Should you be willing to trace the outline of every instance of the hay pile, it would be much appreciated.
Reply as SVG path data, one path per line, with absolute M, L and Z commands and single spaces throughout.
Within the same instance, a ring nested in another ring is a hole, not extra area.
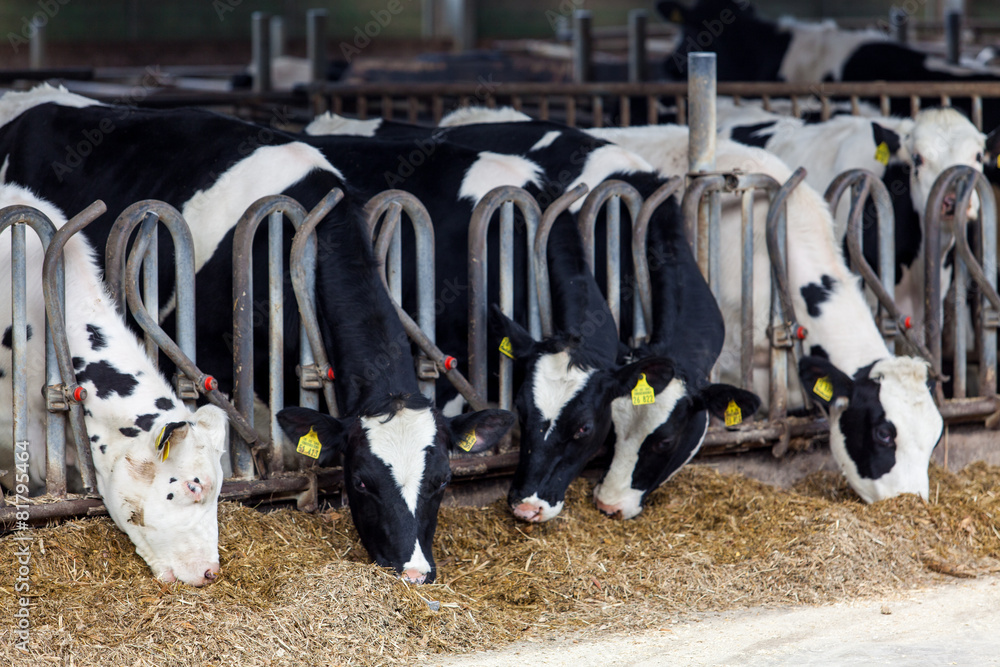
M 17 652 L 11 622 L 17 604 L 12 573 L 0 580 L 0 660 L 5 664 L 216 664 L 220 665 L 389 664 L 421 661 L 438 652 L 461 652 L 490 647 L 560 629 L 627 630 L 662 626 L 686 612 L 778 603 L 817 603 L 902 590 L 943 578 L 996 571 L 1000 552 L 1000 469 L 976 464 L 957 476 L 933 467 L 930 502 L 904 496 L 869 507 L 860 502 L 838 476 L 817 473 L 789 493 L 738 476 L 722 476 L 707 466 L 688 465 L 667 487 L 654 494 L 645 512 L 635 521 L 612 521 L 600 516 L 590 501 L 590 483 L 580 480 L 572 485 L 562 517 L 542 525 L 517 524 L 501 502 L 484 509 L 442 509 L 435 550 L 440 577 L 435 585 L 409 586 L 368 563 L 345 510 L 306 515 L 289 510 L 263 514 L 230 502 L 220 505 L 221 580 L 203 589 L 156 583 L 128 540 L 107 518 L 86 519 L 32 531 L 31 654 Z M 0 537 L 0 572 L 15 573 L 14 541 Z M 440 601 L 440 611 L 432 612 L 423 598 Z

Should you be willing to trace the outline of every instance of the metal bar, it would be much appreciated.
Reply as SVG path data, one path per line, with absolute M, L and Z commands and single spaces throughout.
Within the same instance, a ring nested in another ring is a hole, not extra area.
M 889 14 L 890 34 L 894 40 L 905 45 L 908 41 L 908 32 L 909 14 L 905 9 L 894 6 L 889 9 Z
M 315 304 L 315 270 L 317 256 L 315 228 L 343 198 L 343 191 L 335 187 L 298 223 L 291 245 L 289 260 L 291 280 L 301 320 L 301 337 L 304 342 L 300 358 L 302 373 L 300 393 L 317 389 L 317 383 L 321 386 L 330 414 L 336 417 L 340 415 L 334 385 L 334 376 L 320 330 Z M 307 369 L 313 372 L 307 374 Z
M 703 275 L 707 281 L 709 271 L 708 262 L 708 231 L 707 226 L 698 225 L 698 219 L 701 200 L 706 192 L 723 188 L 727 184 L 724 176 L 717 174 L 692 178 L 690 184 L 685 191 L 682 203 L 682 209 L 685 225 L 685 233 Z
M 96 476 L 81 401 L 86 398 L 86 392 L 77 384 L 70 350 L 65 336 L 64 263 L 62 257 L 63 248 L 71 236 L 77 233 L 106 211 L 105 203 L 98 200 L 69 220 L 53 234 L 46 251 L 42 269 L 43 287 L 48 325 L 46 333 L 46 381 L 49 392 L 61 390 L 69 411 L 68 420 L 69 429 L 76 448 L 78 464 L 84 486 L 88 493 L 97 492 Z M 64 421 L 51 411 L 48 416 L 48 432 L 55 432 L 57 439 L 63 443 L 58 447 L 64 450 Z
M 624 200 L 629 212 L 631 225 L 638 219 L 642 206 L 642 197 L 634 187 L 627 183 L 617 180 L 606 180 L 597 186 L 587 197 L 577 215 L 577 222 L 584 248 L 584 255 L 592 272 L 595 272 L 595 236 L 597 217 L 601 209 L 607 204 L 608 212 L 606 219 L 606 271 L 605 296 L 614 319 L 617 331 L 620 331 L 620 261 L 621 257 L 620 242 L 620 209 L 616 208 L 615 200 Z
M 11 231 L 12 338 L 13 394 L 13 450 L 17 452 L 17 443 L 23 443 L 30 451 L 29 430 L 30 417 L 27 390 L 28 373 L 27 364 L 27 338 L 26 333 L 27 319 L 26 246 L 25 226 L 21 220 L 8 224 L 3 224 L 0 229 L 10 227 Z M 47 491 L 58 497 L 65 497 L 66 490 L 65 446 L 51 438 L 47 440 L 46 477 Z M 46 233 L 50 240 L 52 233 L 50 220 Z
M 514 201 L 507 201 L 502 204 L 500 211 L 499 252 L 499 299 L 501 310 L 510 317 L 514 311 L 514 234 L 513 230 L 514 214 Z M 511 410 L 513 401 L 513 361 L 502 354 L 499 359 L 499 405 L 501 409 Z
M 402 304 L 402 278 L 401 274 L 402 268 L 401 264 L 402 244 L 401 231 L 398 224 L 400 219 L 401 207 L 397 202 L 391 202 L 385 214 L 386 222 L 392 227 L 393 231 L 389 245 L 387 257 L 385 261 L 390 295 L 398 303 Z
M 961 253 L 957 253 L 954 263 L 954 305 L 953 309 L 954 337 L 953 379 L 952 398 L 965 398 L 967 394 L 967 372 L 968 368 L 966 330 L 966 319 L 962 314 L 966 307 L 967 291 L 967 282 L 969 278 L 969 272 L 965 261 Z
M 633 82 L 640 82 L 647 79 L 646 31 L 648 18 L 648 12 L 643 9 L 633 9 L 628 12 L 628 81 Z
M 282 230 L 283 226 L 283 215 L 281 210 L 272 210 L 268 218 L 268 360 L 270 421 L 269 430 L 272 446 L 268 463 L 270 474 L 283 472 L 283 459 L 281 449 L 281 432 L 275 407 L 285 405 L 284 388 L 284 267 Z
M 255 69 L 252 91 L 256 93 L 269 92 L 272 87 L 270 51 L 270 30 L 269 26 L 270 16 L 267 12 L 255 11 L 251 16 L 252 59 Z
M 311 65 L 311 79 L 313 83 L 318 83 L 326 80 L 326 64 L 327 60 L 326 49 L 326 35 L 327 11 L 323 9 L 309 9 L 306 13 L 306 25 L 307 57 Z
M 633 267 L 635 277 L 633 297 L 633 317 L 635 341 L 633 347 L 638 345 L 651 334 L 650 329 L 653 325 L 651 277 L 647 246 L 648 228 L 654 213 L 666 199 L 677 194 L 684 186 L 684 177 L 674 176 L 669 179 L 644 201 L 637 217 L 633 222 L 631 244 Z
M 541 337 L 551 337 L 554 333 L 552 317 L 552 307 L 547 255 L 547 244 L 550 231 L 556 219 L 574 203 L 588 192 L 587 184 L 580 183 L 571 190 L 565 192 L 550 204 L 542 216 L 536 232 L 533 236 L 534 242 L 532 253 L 532 259 L 536 284 L 536 291 L 540 321 Z
M 46 28 L 47 20 L 44 24 L 33 19 L 30 24 L 31 28 L 31 32 L 29 40 L 29 65 L 31 70 L 40 70 L 45 67 L 46 55 Z
M 946 52 L 947 61 L 951 64 L 957 65 L 960 61 L 961 49 L 961 32 L 962 14 L 958 11 L 947 11 L 945 18 L 945 30 Z
M 285 55 L 286 41 L 286 34 L 284 17 L 280 16 L 272 16 L 269 23 L 270 35 L 270 57 L 274 59 Z
M 148 310 L 159 317 L 158 266 L 158 243 L 156 218 L 147 215 L 141 226 L 139 235 L 148 235 L 149 241 L 143 263 L 143 300 Z M 144 333 L 144 339 L 145 353 L 155 368 L 159 369 L 158 358 L 158 347 L 149 333 Z
M 688 54 L 688 97 L 690 108 L 688 167 L 690 172 L 709 172 L 715 170 L 716 130 L 716 54 L 693 52 Z
M 436 0 L 421 0 L 421 39 L 428 40 L 436 37 Z
M 591 12 L 587 10 L 575 10 L 573 14 L 573 80 L 579 83 L 591 81 L 593 77 L 592 56 L 592 36 L 591 32 L 592 22 Z
M 487 349 L 486 345 L 487 301 L 487 287 L 488 273 L 486 247 L 488 226 L 493 215 L 504 202 L 511 201 L 519 208 L 524 219 L 536 230 L 541 213 L 538 205 L 534 198 L 522 189 L 510 186 L 501 186 L 489 191 L 476 205 L 470 220 L 468 247 L 469 275 L 469 346 L 468 365 L 471 384 L 479 396 L 487 396 Z M 534 271 L 533 265 L 529 263 L 528 272 Z
M 754 331 L 753 310 L 753 267 L 754 245 L 754 190 L 746 190 L 741 194 L 742 252 L 741 281 L 741 367 L 741 387 L 747 390 L 753 391 L 753 335 Z

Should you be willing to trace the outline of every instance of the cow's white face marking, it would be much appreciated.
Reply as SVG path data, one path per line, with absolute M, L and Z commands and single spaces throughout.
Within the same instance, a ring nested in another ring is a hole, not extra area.
M 634 406 L 629 395 L 612 400 L 611 409 L 616 437 L 613 459 L 605 478 L 594 490 L 595 499 L 606 505 L 621 507 L 623 518 L 632 518 L 641 512 L 641 497 L 648 489 L 633 489 L 631 485 L 641 446 L 647 437 L 670 418 L 677 404 L 687 393 L 686 383 L 679 378 L 674 378 L 656 397 L 654 404 Z M 691 455 L 698 451 L 695 447 Z
M 422 574 L 429 574 L 431 567 L 422 550 L 418 540 L 416 539 L 413 552 L 409 559 L 402 566 L 402 571 L 405 572 L 408 570 L 413 569 Z
M 367 435 L 371 450 L 390 470 L 409 510 L 415 515 L 420 488 L 425 468 L 425 458 L 424 451 L 434 446 L 437 432 L 437 425 L 431 410 L 426 408 L 417 410 L 405 408 L 400 410 L 387 422 L 385 416 L 361 417 L 361 423 Z
M 950 108 L 924 109 L 915 118 L 908 148 L 911 159 L 919 155 L 921 164 L 911 169 L 911 197 L 919 217 L 923 220 L 930 192 L 934 182 L 946 168 L 955 165 L 965 165 L 982 172 L 981 154 L 984 149 L 985 135 L 978 131 L 974 125 L 958 111 Z M 970 202 L 969 216 L 974 216 L 978 210 L 978 197 L 974 194 Z
M 545 133 L 529 150 L 530 152 L 542 149 L 552 144 L 562 133 L 554 130 Z
M 347 135 L 373 137 L 382 123 L 383 118 L 377 118 L 366 120 L 361 120 L 343 117 L 329 112 L 325 112 L 316 118 L 305 127 L 305 133 L 311 135 Z
M 543 420 L 550 423 L 544 437 L 549 437 L 556 425 L 560 414 L 567 403 L 582 390 L 595 370 L 591 369 L 584 370 L 572 365 L 569 353 L 564 350 L 557 353 L 541 355 L 535 364 L 532 381 L 533 395 L 535 405 L 541 413 Z
M 651 172 L 655 170 L 644 159 L 620 146 L 613 144 L 609 144 L 598 148 L 588 154 L 586 161 L 580 175 L 565 188 L 567 192 L 583 182 L 592 190 L 611 174 L 616 173 Z M 581 209 L 585 198 L 580 198 L 569 207 L 570 212 L 576 213 Z
M 210 258 L 223 238 L 237 223 L 245 210 L 262 196 L 282 193 L 314 170 L 329 171 L 342 180 L 342 174 L 315 148 L 299 142 L 293 142 L 284 145 L 260 147 L 221 175 L 215 183 L 206 190 L 200 190 L 185 203 L 181 212 L 191 227 L 199 230 L 194 239 L 195 270 L 199 271 Z
M 536 492 L 529 497 L 523 498 L 520 502 L 539 508 L 538 521 L 544 522 L 549 520 L 560 514 L 564 505 L 564 501 L 558 501 L 555 505 L 551 505 L 548 501 L 540 498 Z
M 90 106 L 107 106 L 102 103 L 70 92 L 63 86 L 54 87 L 47 83 L 43 83 L 28 91 L 22 92 L 11 91 L 4 94 L 0 101 L 0 126 L 5 125 L 27 110 L 45 103 L 53 103 L 63 106 L 78 108 L 82 108 Z
M 484 151 L 468 169 L 463 179 L 459 192 L 459 198 L 469 198 L 475 206 L 488 192 L 497 187 L 507 185 L 523 187 L 530 183 L 537 186 L 541 184 L 542 169 L 538 164 L 521 156 L 507 155 Z
M 846 448 L 845 439 L 840 427 L 840 419 L 845 407 L 837 406 L 831 410 L 831 451 L 854 490 L 868 503 L 906 493 L 915 493 L 927 500 L 929 490 L 928 469 L 930 457 L 943 429 L 943 420 L 926 386 L 927 366 L 924 361 L 908 357 L 898 357 L 881 360 L 873 365 L 869 377 L 879 381 L 879 401 L 885 413 L 885 418 L 896 427 L 895 452 L 895 464 L 889 472 L 875 479 L 862 476 Z

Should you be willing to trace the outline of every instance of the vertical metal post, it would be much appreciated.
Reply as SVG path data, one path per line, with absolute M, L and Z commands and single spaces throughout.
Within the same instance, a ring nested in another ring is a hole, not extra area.
M 143 301 L 148 311 L 159 317 L 158 290 L 158 250 L 157 217 L 149 214 L 144 220 L 140 228 L 139 234 L 149 236 L 149 241 L 143 261 Z M 159 369 L 158 362 L 159 352 L 158 347 L 152 335 L 148 332 L 144 333 L 145 352 L 155 368 Z
M 46 38 L 45 33 L 46 29 L 45 24 L 41 24 L 33 21 L 32 24 L 33 29 L 30 36 L 29 54 L 30 60 L 30 68 L 37 70 L 45 67 L 46 53 Z
M 253 81 L 253 92 L 258 93 L 270 91 L 272 86 L 271 78 L 270 39 L 270 15 L 265 12 L 252 12 L 252 61 L 255 68 L 255 75 Z
M 753 336 L 754 332 L 753 321 L 753 268 L 754 246 L 754 190 L 748 189 L 743 192 L 741 197 L 742 227 L 741 308 L 741 331 L 740 335 L 741 347 L 741 387 L 749 391 L 753 391 Z
M 436 33 L 436 0 L 422 0 L 421 7 L 421 37 L 426 40 L 434 38 Z
M 956 251 L 954 259 L 955 275 L 955 292 L 953 320 L 954 324 L 954 363 L 953 372 L 954 376 L 952 398 L 965 398 L 967 394 L 967 325 L 965 315 L 967 300 L 967 286 L 969 278 L 969 272 L 964 259 Z
M 312 83 L 323 82 L 326 78 L 326 67 L 327 63 L 326 48 L 326 32 L 327 11 L 323 9 L 309 9 L 307 13 L 307 57 L 311 63 Z
M 573 17 L 573 75 L 574 81 L 579 83 L 592 81 L 592 37 L 591 33 L 592 23 L 592 16 L 590 11 L 584 10 L 575 10 Z
M 25 325 L 27 321 L 26 292 L 26 224 L 16 223 L 11 226 L 11 252 L 12 340 L 13 389 L 14 445 L 13 450 L 17 451 L 17 443 L 29 443 L 28 428 L 29 423 L 27 389 L 27 341 Z M 49 492 L 58 495 L 65 494 L 65 482 L 64 473 L 56 467 L 65 461 L 58 457 L 58 452 L 49 451 L 47 473 Z M 62 476 L 62 489 L 51 488 L 58 484 L 57 479 Z M 49 448 L 53 448 L 50 441 Z
M 909 14 L 905 9 L 893 6 L 889 11 L 889 23 L 890 33 L 897 43 L 906 44 L 908 40 Z
M 286 39 L 286 34 L 284 18 L 280 15 L 271 17 L 269 26 L 270 30 L 270 55 L 272 59 L 280 57 L 285 55 Z
M 400 219 L 401 209 L 399 204 L 390 204 L 390 206 L 386 214 L 384 225 L 391 224 L 394 229 L 389 247 L 386 263 L 387 280 L 391 296 L 398 303 L 402 304 L 402 287 L 401 262 L 402 252 Z
M 648 12 L 643 9 L 630 10 L 628 17 L 628 82 L 641 82 L 647 79 L 646 31 L 648 16 Z
M 475 48 L 476 40 L 476 0 L 451 0 L 452 9 L 453 50 L 460 52 Z
M 279 209 L 270 213 L 268 220 L 268 273 L 269 357 L 268 361 L 270 421 L 269 426 L 269 434 L 273 446 L 270 453 L 269 466 L 271 473 L 283 471 L 283 463 L 280 446 L 282 433 L 277 417 L 277 406 L 284 406 L 284 305 L 283 301 L 284 287 L 283 213 Z
M 514 201 L 505 201 L 501 208 L 499 238 L 500 247 L 499 251 L 500 275 L 499 295 L 500 307 L 505 314 L 512 318 L 514 310 L 514 282 L 513 278 L 514 268 L 514 236 L 513 229 Z M 511 360 L 505 356 L 501 356 L 499 370 L 500 408 L 508 410 L 512 409 L 513 364 Z
M 621 297 L 620 293 L 621 279 L 621 244 L 620 240 L 621 220 L 620 212 L 621 206 L 621 196 L 614 196 L 607 202 L 606 235 L 606 267 L 607 287 L 606 298 L 615 323 L 620 328 Z
M 945 26 L 946 30 L 946 45 L 947 61 L 952 64 L 958 64 L 960 60 L 961 44 L 961 28 L 962 14 L 958 11 L 948 11 L 946 14 L 946 22 Z

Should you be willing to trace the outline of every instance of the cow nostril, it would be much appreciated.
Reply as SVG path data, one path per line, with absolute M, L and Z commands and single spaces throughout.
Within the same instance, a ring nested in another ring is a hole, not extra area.
M 207 569 L 204 574 L 205 578 L 209 580 L 210 581 L 214 581 L 217 577 L 217 573 L 212 571 L 211 569 Z

